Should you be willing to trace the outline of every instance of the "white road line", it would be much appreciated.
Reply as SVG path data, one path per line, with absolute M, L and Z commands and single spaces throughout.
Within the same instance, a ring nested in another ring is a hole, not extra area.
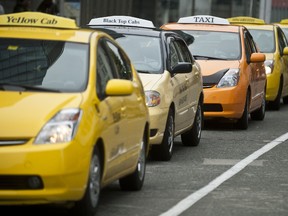
M 286 133 L 272 141 L 253 153 L 239 162 L 229 169 L 213 180 L 207 185 L 196 191 L 184 199 L 179 202 L 174 206 L 167 211 L 159 215 L 160 216 L 178 216 L 202 198 L 211 192 L 227 180 L 232 177 L 243 169 L 259 157 L 272 149 L 278 145 L 284 142 L 288 139 L 288 133 Z

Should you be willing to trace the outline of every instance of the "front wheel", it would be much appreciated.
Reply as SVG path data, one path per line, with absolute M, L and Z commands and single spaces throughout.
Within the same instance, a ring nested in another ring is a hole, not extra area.
M 181 134 L 181 138 L 183 145 L 188 146 L 196 146 L 200 143 L 201 135 L 203 124 L 203 113 L 202 109 L 201 104 L 198 104 L 198 105 L 192 128 L 188 131 L 183 134 Z
M 245 130 L 248 128 L 249 114 L 249 102 L 250 98 L 249 93 L 247 93 L 246 98 L 246 100 L 243 113 L 241 118 L 236 122 L 236 126 L 238 129 Z
M 71 214 L 75 216 L 83 216 L 81 215 L 90 216 L 94 216 L 96 213 L 99 199 L 100 195 L 101 186 L 101 164 L 99 156 L 99 152 L 97 148 L 96 148 L 93 153 L 92 158 L 90 164 L 88 182 L 86 188 L 86 190 L 84 196 L 80 201 L 76 202 L 74 206 L 71 210 Z
M 141 142 L 140 147 L 141 147 L 137 164 L 135 171 L 131 174 L 127 176 L 120 179 L 119 178 L 119 183 L 122 190 L 134 190 L 132 191 L 140 190 L 142 187 L 144 182 L 146 167 L 146 150 L 147 146 L 146 139 L 147 141 L 146 136 L 144 136 Z
M 151 155 L 152 159 L 164 161 L 168 161 L 171 160 L 173 151 L 174 141 L 174 116 L 173 111 L 171 108 L 168 113 L 168 115 L 166 125 L 162 142 L 160 145 L 153 145 L 151 149 Z

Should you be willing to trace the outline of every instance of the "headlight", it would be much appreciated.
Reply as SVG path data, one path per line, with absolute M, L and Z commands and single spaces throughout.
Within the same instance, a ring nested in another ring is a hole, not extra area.
M 267 60 L 264 62 L 265 66 L 266 74 L 271 74 L 273 72 L 274 66 L 274 61 L 272 60 Z
M 62 110 L 55 115 L 50 121 L 46 123 L 36 138 L 34 144 L 42 144 L 61 143 L 68 142 L 72 140 L 75 134 L 81 118 L 81 110 L 79 109 L 64 109 L 66 110 Z
M 223 77 L 222 77 L 217 86 L 218 88 L 231 87 L 236 86 L 238 83 L 240 75 L 239 74 L 239 69 L 229 69 Z
M 160 93 L 156 91 L 145 91 L 146 99 L 146 105 L 149 107 L 154 107 L 160 104 Z

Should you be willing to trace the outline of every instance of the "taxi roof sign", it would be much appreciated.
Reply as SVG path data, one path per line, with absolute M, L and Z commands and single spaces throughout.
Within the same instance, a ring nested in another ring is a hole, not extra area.
M 140 27 L 151 28 L 155 28 L 155 27 L 152 21 L 130 16 L 105 16 L 107 17 L 92 18 L 89 23 L 88 25 L 95 26 L 99 25 L 104 26 L 102 25 L 121 26 Z
M 288 24 L 288 19 L 282 19 L 280 22 L 280 24 Z
M 190 24 L 222 24 L 226 25 L 230 23 L 229 22 L 227 19 L 219 17 L 207 15 L 196 15 L 198 16 L 193 16 L 183 17 L 179 19 L 177 23 Z
M 239 17 L 234 17 L 228 18 L 228 19 L 231 24 L 252 24 L 261 25 L 266 24 L 264 20 L 262 19 L 252 17 L 244 16 L 237 16 Z
M 18 12 L 20 13 L 16 13 L 6 14 L 0 15 L 0 26 L 16 26 L 37 27 L 45 27 L 56 28 L 73 29 L 77 29 L 79 28 L 76 23 L 75 19 L 66 18 L 58 16 L 40 12 Z

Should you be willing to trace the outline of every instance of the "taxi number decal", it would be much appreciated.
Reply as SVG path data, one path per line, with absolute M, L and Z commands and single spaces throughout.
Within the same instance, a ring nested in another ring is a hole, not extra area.
M 116 112 L 112 113 L 113 118 L 113 122 L 117 122 L 121 120 L 121 113 L 119 112 Z
M 26 24 L 35 24 L 39 22 L 42 24 L 46 24 L 55 25 L 57 24 L 57 20 L 53 18 L 53 19 L 44 18 L 39 20 L 40 19 L 32 18 L 18 17 L 8 16 L 7 19 L 8 19 L 7 22 L 9 23 Z
M 179 99 L 179 106 L 183 105 L 182 104 L 186 103 L 187 99 L 187 95 L 183 96 L 183 97 Z
M 180 85 L 179 92 L 180 94 L 186 91 L 188 88 L 186 84 L 185 84 L 181 86 Z

